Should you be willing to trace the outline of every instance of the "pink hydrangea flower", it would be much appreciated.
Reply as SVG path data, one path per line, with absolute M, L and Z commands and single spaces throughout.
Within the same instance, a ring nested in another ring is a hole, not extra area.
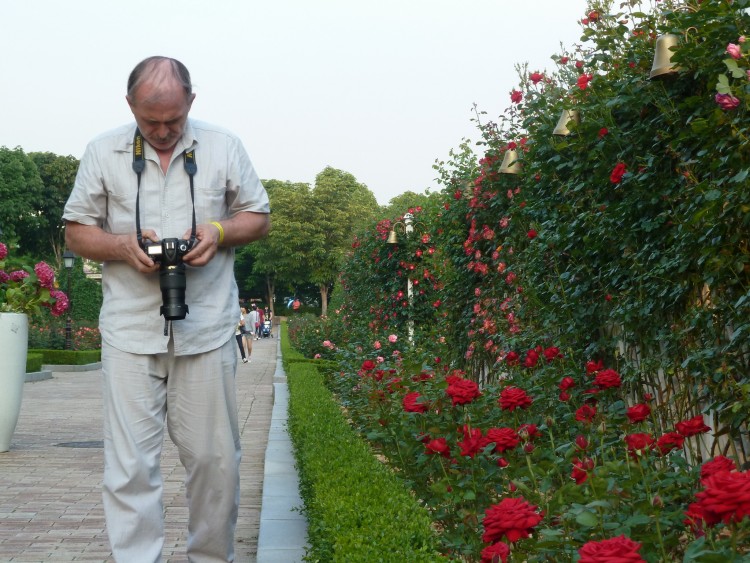
M 34 270 L 37 277 L 41 286 L 41 287 L 51 289 L 54 287 L 54 282 L 55 276 L 54 272 L 50 266 L 44 262 L 40 262 L 35 265 Z
M 56 300 L 51 309 L 51 314 L 57 317 L 61 316 L 69 307 L 69 301 L 67 296 L 63 291 L 53 289 L 50 293 L 51 297 L 52 297 Z
M 4 260 L 7 256 L 8 255 L 8 251 L 7 247 L 4 243 L 0 243 L 0 260 Z

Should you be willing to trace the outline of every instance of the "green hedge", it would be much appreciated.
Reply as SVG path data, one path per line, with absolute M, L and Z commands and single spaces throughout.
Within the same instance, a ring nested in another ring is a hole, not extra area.
M 83 351 L 70 350 L 30 349 L 29 354 L 42 355 L 42 364 L 59 365 L 85 365 L 101 361 L 101 350 L 81 350 Z M 29 361 L 27 357 L 27 366 Z
M 33 373 L 41 371 L 43 363 L 43 354 L 36 352 L 28 352 L 26 360 L 26 373 Z
M 378 461 L 367 444 L 358 437 L 347 423 L 331 394 L 326 388 L 315 362 L 305 362 L 300 354 L 288 345 L 286 324 L 282 324 L 282 354 L 290 392 L 289 415 L 289 430 L 299 470 L 301 494 L 305 502 L 310 548 L 305 560 L 316 561 L 357 563 L 390 562 L 421 562 L 444 561 L 437 551 L 437 541 L 427 512 L 389 469 Z

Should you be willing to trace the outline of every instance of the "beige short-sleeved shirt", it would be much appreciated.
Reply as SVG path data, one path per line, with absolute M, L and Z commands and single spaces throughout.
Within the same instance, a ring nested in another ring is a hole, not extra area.
M 154 229 L 160 238 L 182 238 L 192 225 L 192 211 L 189 177 L 184 168 L 182 153 L 194 147 L 198 171 L 194 178 L 196 223 L 200 224 L 229 218 L 240 212 L 270 213 L 268 197 L 240 140 L 226 130 L 194 120 L 188 120 L 182 138 L 178 143 L 166 175 L 162 172 L 156 152 L 145 142 L 146 167 L 141 176 L 140 211 L 141 229 Z M 135 233 L 135 204 L 137 192 L 137 176 L 132 168 L 133 137 L 136 127 L 134 123 L 100 135 L 89 144 L 81 161 L 75 184 L 63 214 L 63 220 L 89 225 L 97 225 L 110 234 Z M 100 328 L 103 340 L 116 348 L 129 353 L 150 354 L 166 352 L 169 339 L 164 333 L 164 320 L 159 311 L 162 304 L 158 272 L 148 275 L 141 274 L 124 261 L 104 262 L 102 270 L 103 303 L 100 315 Z M 220 248 L 208 265 L 200 268 L 186 267 L 186 303 L 190 310 L 185 319 L 172 322 L 175 355 L 190 355 L 212 350 L 226 343 L 235 331 L 238 293 L 233 271 L 234 249 Z

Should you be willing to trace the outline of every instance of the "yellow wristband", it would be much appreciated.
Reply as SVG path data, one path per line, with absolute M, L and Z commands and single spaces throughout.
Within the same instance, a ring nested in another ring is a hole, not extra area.
M 218 244 L 220 245 L 223 243 L 225 234 L 224 231 L 223 227 L 219 222 L 215 221 L 210 223 L 215 226 L 216 226 L 219 232 L 219 237 Z

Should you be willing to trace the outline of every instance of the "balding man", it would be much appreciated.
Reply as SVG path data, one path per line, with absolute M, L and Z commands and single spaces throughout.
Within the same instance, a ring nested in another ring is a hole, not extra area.
M 262 238 L 269 229 L 269 200 L 240 140 L 223 129 L 187 118 L 195 98 L 188 69 L 176 59 L 152 56 L 138 64 L 129 76 L 126 99 L 136 121 L 95 138 L 87 147 L 65 213 L 67 246 L 81 256 L 102 262 L 103 303 L 101 313 L 105 464 L 103 494 L 108 533 L 115 559 L 124 563 L 160 561 L 164 542 L 160 457 L 165 423 L 185 467 L 189 517 L 188 558 L 191 562 L 232 561 L 239 499 L 240 438 L 237 419 L 234 377 L 237 365 L 234 340 L 238 292 L 233 273 L 234 247 Z

